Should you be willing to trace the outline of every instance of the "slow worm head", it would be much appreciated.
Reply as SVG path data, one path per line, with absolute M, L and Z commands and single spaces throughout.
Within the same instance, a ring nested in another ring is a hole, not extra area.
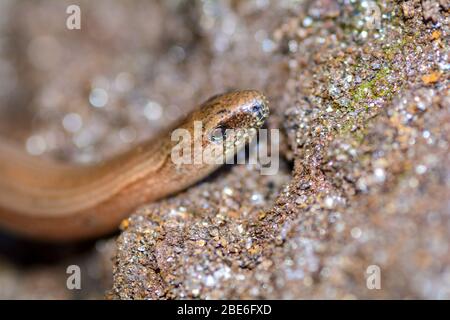
M 232 157 L 254 134 L 268 116 L 268 104 L 263 95 L 257 91 L 248 90 L 223 94 L 210 98 L 176 127 L 166 131 L 156 138 L 138 145 L 124 153 L 100 163 L 88 165 L 69 165 L 28 155 L 5 142 L 0 143 L 0 226 L 16 233 L 41 240 L 68 241 L 94 237 L 103 235 L 116 229 L 122 219 L 126 218 L 139 205 L 160 199 L 184 189 L 202 179 L 221 165 L 220 156 L 227 158 Z M 175 129 L 179 132 L 188 133 L 191 138 L 183 141 L 188 151 L 187 158 L 193 161 L 174 162 L 174 148 L 180 147 L 181 142 L 175 140 L 173 135 Z M 218 145 L 223 146 L 222 154 L 215 152 L 204 155 L 204 151 Z M 201 135 L 196 130 L 201 123 Z

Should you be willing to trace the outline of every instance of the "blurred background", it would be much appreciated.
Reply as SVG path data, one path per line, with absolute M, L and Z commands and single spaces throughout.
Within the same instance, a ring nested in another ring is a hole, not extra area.
M 19 142 L 31 154 L 47 154 L 65 160 L 77 162 L 92 162 L 115 153 L 131 144 L 148 137 L 186 114 L 200 102 L 212 94 L 235 88 L 261 88 L 271 71 L 260 67 L 274 46 L 267 33 L 263 17 L 271 15 L 268 1 L 240 2 L 229 2 L 205 1 L 197 2 L 174 0 L 161 2 L 157 1 L 117 1 L 77 2 L 81 9 L 81 30 L 68 30 L 66 9 L 72 1 L 9 1 L 1 0 L 1 43 L 0 96 L 2 129 L 6 136 Z

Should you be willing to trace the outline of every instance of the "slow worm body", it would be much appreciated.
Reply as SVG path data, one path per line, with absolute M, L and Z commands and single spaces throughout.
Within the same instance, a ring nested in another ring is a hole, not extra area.
M 171 157 L 173 148 L 178 143 L 171 138 L 172 129 L 165 132 L 156 138 L 138 145 L 124 153 L 98 164 L 86 165 L 71 165 L 31 156 L 5 143 L 0 143 L 0 226 L 22 235 L 42 240 L 67 241 L 96 237 L 111 232 L 117 228 L 121 220 L 125 218 L 139 205 L 160 199 L 184 189 L 205 177 L 214 170 L 219 167 L 221 163 L 175 163 Z M 208 100 L 176 127 L 190 133 L 194 137 L 194 123 L 201 121 L 203 129 L 201 135 L 189 142 L 192 146 L 192 157 L 197 151 L 193 146 L 195 142 L 204 148 L 218 143 L 212 132 L 222 132 L 223 136 L 219 143 L 237 148 L 223 148 L 227 158 L 233 155 L 249 140 L 225 135 L 225 129 L 256 129 L 261 126 L 268 114 L 267 102 L 261 93 L 251 90 L 234 92 L 216 96 Z

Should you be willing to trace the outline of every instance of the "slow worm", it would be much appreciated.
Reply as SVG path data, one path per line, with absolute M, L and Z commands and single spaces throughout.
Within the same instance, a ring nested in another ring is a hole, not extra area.
M 96 237 L 113 231 L 139 205 L 160 199 L 182 190 L 202 179 L 220 166 L 220 162 L 214 163 L 209 162 L 180 164 L 173 161 L 172 151 L 177 142 L 171 138 L 173 128 L 163 133 L 156 138 L 135 146 L 124 153 L 99 163 L 88 165 L 63 164 L 52 160 L 32 156 L 6 143 L 0 143 L 0 226 L 6 229 L 24 236 L 42 240 L 61 241 L 70 241 Z M 192 157 L 198 151 L 193 144 L 202 145 L 202 150 L 211 145 L 219 143 L 225 146 L 224 153 L 227 158 L 232 157 L 248 140 L 263 123 L 268 115 L 268 105 L 263 95 L 256 91 L 249 90 L 223 94 L 211 98 L 194 111 L 175 128 L 185 129 L 194 137 L 194 123 L 201 121 L 203 127 L 202 134 L 189 142 L 192 146 Z M 227 129 L 248 129 L 244 135 L 226 134 Z M 217 140 L 217 132 L 223 135 Z

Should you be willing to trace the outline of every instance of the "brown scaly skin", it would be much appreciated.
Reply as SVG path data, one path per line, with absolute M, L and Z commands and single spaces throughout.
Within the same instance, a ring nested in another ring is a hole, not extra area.
M 0 143 L 0 226 L 16 233 L 35 239 L 57 241 L 72 241 L 100 236 L 117 229 L 120 221 L 128 216 L 139 205 L 160 199 L 186 188 L 205 177 L 220 166 L 220 164 L 176 164 L 172 161 L 171 152 L 177 142 L 171 140 L 171 129 L 154 139 L 143 143 L 122 154 L 104 162 L 87 166 L 65 165 L 27 155 L 4 143 Z M 226 157 L 233 156 L 235 152 L 245 144 L 245 139 L 237 139 L 234 135 L 225 136 L 221 141 L 213 140 L 212 133 L 222 132 L 226 129 L 258 129 L 268 116 L 268 103 L 260 92 L 248 90 L 234 92 L 216 96 L 205 102 L 200 108 L 189 115 L 177 128 L 187 129 L 194 138 L 194 121 L 202 121 L 203 130 L 197 141 L 204 149 L 212 144 L 222 143 L 226 146 L 235 145 L 236 149 L 225 148 Z M 192 157 L 197 151 L 193 145 L 195 139 L 191 140 Z

